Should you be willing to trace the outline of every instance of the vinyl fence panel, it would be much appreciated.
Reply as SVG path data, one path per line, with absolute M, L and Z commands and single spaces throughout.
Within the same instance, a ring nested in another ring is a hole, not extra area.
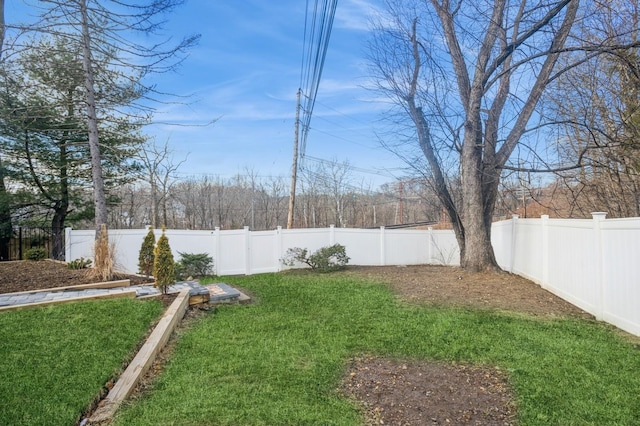
M 492 230 L 492 242 L 498 263 L 504 269 L 531 279 L 543 287 L 597 317 L 636 335 L 640 334 L 640 218 L 606 220 L 604 214 L 594 213 L 593 219 L 573 220 L 549 219 L 546 215 L 539 219 L 513 219 L 494 223 Z M 175 259 L 180 260 L 180 253 L 208 253 L 214 260 L 214 268 L 217 275 L 251 274 L 280 271 L 285 267 L 281 262 L 290 247 L 308 248 L 309 252 L 337 243 L 344 245 L 351 265 L 394 265 L 435 264 L 460 265 L 459 252 L 453 230 L 348 229 L 331 227 L 318 229 L 295 229 L 252 232 L 247 229 L 202 231 L 166 230 Z M 147 230 L 109 230 L 109 238 L 115 249 L 115 263 L 118 268 L 127 272 L 137 272 L 137 256 Z M 94 231 L 66 229 L 66 261 L 93 257 Z
M 603 303 L 602 319 L 636 335 L 640 335 L 640 220 L 614 219 L 600 222 L 602 237 L 601 245 L 602 263 L 602 277 L 603 281 L 601 295 Z

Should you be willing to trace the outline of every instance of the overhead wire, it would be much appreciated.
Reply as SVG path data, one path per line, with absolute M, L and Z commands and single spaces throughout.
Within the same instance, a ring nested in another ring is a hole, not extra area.
M 303 62 L 301 72 L 300 87 L 304 101 L 301 106 L 302 116 L 300 122 L 301 126 L 300 149 L 300 158 L 304 159 L 311 119 L 323 70 L 337 6 L 337 0 L 315 0 L 311 22 L 309 22 L 309 0 L 306 1 L 307 9 L 305 15 L 305 32 L 303 46 Z

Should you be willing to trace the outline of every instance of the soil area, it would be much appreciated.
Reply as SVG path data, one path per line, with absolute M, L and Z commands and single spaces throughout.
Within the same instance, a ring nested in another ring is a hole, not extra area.
M 342 391 L 361 405 L 368 425 L 515 425 L 516 409 L 514 403 L 515 399 L 508 385 L 505 374 L 497 368 L 368 357 L 351 359 L 342 384 Z M 386 284 L 402 299 L 409 303 L 454 306 L 515 312 L 544 317 L 592 317 L 579 309 L 548 292 L 530 281 L 512 274 L 468 273 L 458 268 L 439 266 L 373 267 L 350 266 L 343 274 L 367 277 Z M 14 292 L 96 282 L 86 270 L 70 270 L 62 263 L 50 261 L 23 261 L 19 262 L 0 262 L 0 293 Z M 130 278 L 134 284 L 142 283 L 144 278 L 124 275 L 118 278 Z
M 48 260 L 40 261 L 16 261 L 0 262 L 0 293 L 8 293 L 69 286 L 99 282 L 92 274 L 93 270 L 91 268 L 85 269 L 73 270 L 68 268 L 65 263 Z M 154 279 L 148 279 L 136 275 L 120 274 L 116 274 L 115 279 L 131 279 L 131 285 L 138 285 L 146 283 L 152 283 Z

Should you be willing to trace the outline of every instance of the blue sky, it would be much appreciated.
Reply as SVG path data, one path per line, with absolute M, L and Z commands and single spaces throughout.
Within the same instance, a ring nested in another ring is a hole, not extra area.
M 172 13 L 166 29 L 177 36 L 200 32 L 202 38 L 177 73 L 167 76 L 158 83 L 174 93 L 193 94 L 193 103 L 189 105 L 174 105 L 160 108 L 159 121 L 199 124 L 218 118 L 215 124 L 207 127 L 153 126 L 147 130 L 161 143 L 168 140 L 177 160 L 189 156 L 180 171 L 182 175 L 216 175 L 227 177 L 252 169 L 261 176 L 290 175 L 294 130 L 296 97 L 302 64 L 305 4 L 303 0 L 196 1 L 191 0 Z M 346 161 L 359 169 L 352 174 L 353 181 L 370 183 L 373 187 L 393 179 L 386 169 L 396 176 L 403 164 L 379 145 L 376 135 L 381 115 L 387 108 L 383 103 L 375 101 L 375 94 L 365 89 L 368 83 L 368 73 L 365 59 L 369 16 L 377 10 L 374 0 L 339 0 L 324 70 L 318 93 L 306 149 L 306 156 L 329 160 Z M 363 173 L 360 169 L 382 172 L 385 176 Z
M 180 125 L 155 124 L 144 129 L 162 146 L 167 140 L 177 163 L 186 158 L 179 171 L 180 177 L 211 175 L 229 178 L 248 169 L 261 176 L 290 176 L 293 150 L 296 93 L 300 85 L 306 0 L 218 0 L 214 1 L 188 0 L 169 16 L 163 32 L 177 40 L 195 33 L 201 34 L 201 40 L 176 72 L 157 76 L 147 83 L 156 83 L 159 91 L 191 96 L 187 104 L 159 105 L 155 121 Z M 376 134 L 382 127 L 380 120 L 387 106 L 366 88 L 369 83 L 366 58 L 369 18 L 379 12 L 380 0 L 339 0 L 325 64 L 306 145 L 306 157 L 342 162 L 347 160 L 355 169 L 351 175 L 352 183 L 376 188 L 402 174 L 403 163 L 380 146 Z M 6 2 L 6 23 L 24 22 L 26 14 L 36 13 L 21 2 Z M 200 126 L 217 118 L 214 125 Z

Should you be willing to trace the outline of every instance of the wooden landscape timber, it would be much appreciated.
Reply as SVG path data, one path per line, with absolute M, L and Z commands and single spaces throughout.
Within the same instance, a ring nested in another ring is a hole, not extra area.
M 103 400 L 99 403 L 98 407 L 88 419 L 88 424 L 97 424 L 109 421 L 113 416 L 120 405 L 133 391 L 139 381 L 151 366 L 160 350 L 164 347 L 175 328 L 186 312 L 189 301 L 189 289 L 181 291 L 165 313 L 151 334 L 138 353 Z

